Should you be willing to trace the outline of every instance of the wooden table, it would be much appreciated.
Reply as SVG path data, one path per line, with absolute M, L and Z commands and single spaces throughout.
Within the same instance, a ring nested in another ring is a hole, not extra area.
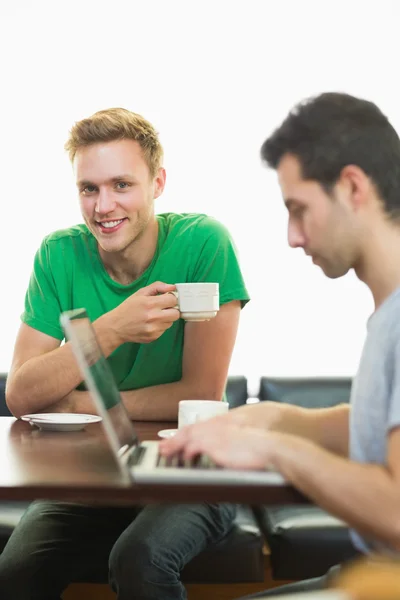
M 117 464 L 106 441 L 101 424 L 88 425 L 82 432 L 45 432 L 12 417 L 1 417 L 0 425 L 0 500 L 18 500 L 51 499 L 101 504 L 140 504 L 166 502 L 194 502 L 201 501 L 216 502 L 225 501 L 250 504 L 306 503 L 305 498 L 290 486 L 262 486 L 258 487 L 198 485 L 194 486 L 136 484 L 126 479 Z M 141 440 L 156 439 L 158 430 L 174 427 L 175 423 L 136 422 L 135 427 Z

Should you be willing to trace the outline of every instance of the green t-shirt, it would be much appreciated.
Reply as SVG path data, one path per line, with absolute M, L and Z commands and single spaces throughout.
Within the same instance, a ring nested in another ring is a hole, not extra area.
M 64 334 L 59 322 L 61 312 L 84 307 L 92 321 L 113 309 L 139 289 L 157 281 L 174 284 L 184 282 L 219 282 L 221 304 L 240 299 L 243 307 L 249 298 L 238 263 L 234 244 L 226 228 L 214 219 L 202 214 L 183 214 L 167 213 L 158 215 L 159 231 L 156 251 L 151 263 L 144 273 L 130 285 L 123 285 L 114 281 L 106 271 L 99 255 L 96 240 L 85 225 L 79 225 L 52 233 L 44 239 L 35 257 L 34 266 L 25 300 L 25 310 L 21 318 L 24 323 L 52 337 L 63 340 Z M 180 318 L 156 340 L 147 344 L 125 343 L 114 351 L 108 360 L 120 391 L 179 381 L 182 375 L 182 361 L 185 322 Z

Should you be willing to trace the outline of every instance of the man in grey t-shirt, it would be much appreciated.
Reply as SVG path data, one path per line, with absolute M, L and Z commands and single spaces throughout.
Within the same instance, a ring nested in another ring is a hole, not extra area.
M 307 409 L 271 402 L 236 409 L 221 417 L 183 429 L 172 439 L 162 443 L 161 451 L 167 455 L 181 451 L 187 458 L 204 451 L 220 465 L 241 468 L 264 468 L 269 465 L 276 469 L 314 502 L 349 524 L 356 548 L 365 554 L 374 551 L 400 554 L 400 139 L 389 121 L 373 103 L 341 93 L 326 93 L 299 104 L 264 144 L 261 151 L 263 160 L 278 173 L 279 182 L 289 215 L 288 240 L 291 247 L 300 248 L 331 278 L 341 277 L 352 269 L 373 295 L 375 310 L 368 323 L 368 332 L 357 375 L 353 385 L 350 404 L 324 409 Z M 288 591 L 320 588 L 325 582 L 315 580 L 269 591 L 265 596 L 273 596 Z
M 396 456 L 390 433 L 400 426 L 400 290 L 398 286 L 380 305 L 368 321 L 368 331 L 358 371 L 353 383 L 350 404 L 350 460 L 373 465 L 381 465 L 396 472 L 396 462 L 400 464 L 400 454 Z M 398 539 L 397 522 L 400 515 L 396 515 L 396 511 L 400 509 L 400 481 L 399 488 L 391 490 L 394 495 L 391 500 L 395 505 L 387 504 L 393 521 L 387 525 L 393 528 L 392 535 L 388 538 L 366 530 L 363 535 L 354 530 L 350 533 L 357 549 L 365 553 L 374 551 L 393 552 L 400 551 L 400 545 Z M 385 489 L 383 481 L 379 481 L 379 487 L 371 488 L 376 490 L 375 511 L 386 511 L 386 501 L 390 501 L 391 494 L 385 499 Z M 392 445 L 393 451 L 389 454 Z

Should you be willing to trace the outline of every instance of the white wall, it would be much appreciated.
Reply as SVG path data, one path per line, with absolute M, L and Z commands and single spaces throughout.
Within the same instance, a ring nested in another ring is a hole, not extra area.
M 158 202 L 157 211 L 201 211 L 214 215 L 227 225 L 236 240 L 245 277 L 253 299 L 244 311 L 230 372 L 247 374 L 251 381 L 263 372 L 276 375 L 354 374 L 365 334 L 365 322 L 373 306 L 368 291 L 351 275 L 338 281 L 330 281 L 300 252 L 287 249 L 286 219 L 274 173 L 261 166 L 259 146 L 284 117 L 291 106 L 303 97 L 329 90 L 344 91 L 374 100 L 390 117 L 395 127 L 400 125 L 398 6 L 397 1 L 337 0 L 333 2 L 285 0 L 216 0 L 106 1 L 2 0 L 0 7 L 0 186 L 1 211 L 0 246 L 1 267 L 0 372 L 8 369 L 34 253 L 45 233 L 80 221 L 71 169 L 62 147 L 72 122 L 108 106 L 123 106 L 143 114 L 156 125 L 165 148 L 168 182 L 165 194 Z

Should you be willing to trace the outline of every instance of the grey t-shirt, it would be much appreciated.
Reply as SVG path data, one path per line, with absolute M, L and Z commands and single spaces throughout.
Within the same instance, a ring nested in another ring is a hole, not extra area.
M 397 288 L 370 317 L 367 327 L 368 331 L 362 354 L 358 371 L 353 383 L 351 392 L 350 435 L 350 459 L 362 463 L 387 464 L 388 436 L 391 429 L 400 425 L 400 288 Z M 392 551 L 374 539 L 367 539 L 353 530 L 351 533 L 354 545 L 362 552 L 381 551 Z

